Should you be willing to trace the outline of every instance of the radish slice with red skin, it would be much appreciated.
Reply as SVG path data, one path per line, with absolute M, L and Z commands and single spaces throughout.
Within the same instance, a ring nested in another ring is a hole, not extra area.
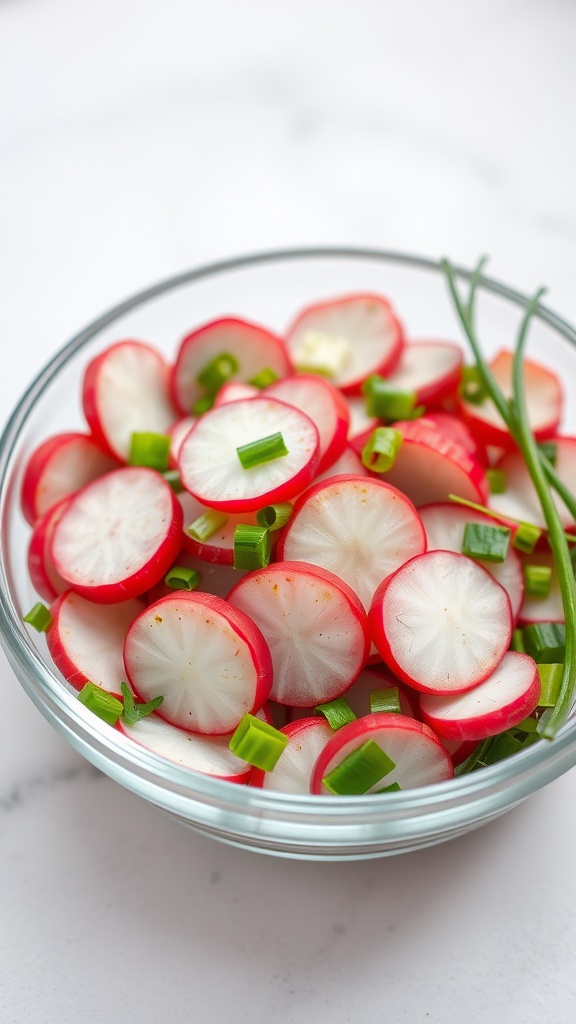
M 182 545 L 182 508 L 170 487 L 159 473 L 151 469 L 138 467 L 123 467 L 97 479 L 73 496 L 54 529 L 51 554 L 56 571 L 81 595 L 98 603 L 111 604 L 139 596 L 160 580 L 172 565 Z
M 130 685 L 140 700 L 149 701 L 160 693 L 165 698 L 157 714 L 176 726 L 205 734 L 223 734 L 233 732 L 246 713 L 256 713 L 269 696 L 272 683 L 272 662 L 266 641 L 256 625 L 245 613 L 219 598 L 205 593 L 179 591 L 163 598 L 147 608 L 133 623 L 127 633 L 124 648 L 124 661 Z
M 216 395 L 213 406 L 218 407 L 229 402 L 252 398 L 258 396 L 263 392 L 252 385 L 243 383 L 238 381 L 231 381 L 226 383 L 221 387 Z
M 224 566 L 232 567 L 234 559 L 234 533 L 238 524 L 255 525 L 257 521 L 256 512 L 247 512 L 235 514 L 227 514 L 227 520 L 208 538 L 204 541 L 198 541 L 187 532 L 188 527 L 198 518 L 210 510 L 207 506 L 202 504 L 185 491 L 177 496 L 184 511 L 183 532 L 183 546 L 186 551 L 206 563 L 215 563 Z M 274 552 L 277 541 L 277 531 L 272 531 L 271 536 L 271 545 Z M 232 580 L 228 589 L 234 584 Z
M 404 343 L 403 330 L 388 300 L 378 295 L 359 293 L 311 305 L 302 310 L 287 332 L 287 347 L 296 367 L 303 362 L 299 356 L 308 336 L 315 334 L 334 339 L 342 353 L 341 366 L 329 379 L 346 394 L 359 394 L 362 383 L 368 376 L 375 373 L 388 377 L 398 364 Z
M 168 366 L 160 353 L 150 345 L 139 341 L 127 340 L 112 345 L 89 363 L 84 376 L 82 399 L 85 416 L 95 439 L 102 448 L 121 462 L 126 462 L 129 458 L 132 433 L 139 432 L 167 433 L 176 416 L 168 394 Z
M 523 565 L 533 565 L 549 567 L 551 571 L 550 590 L 547 597 L 532 597 L 526 594 L 518 616 L 519 624 L 523 626 L 538 622 L 552 622 L 563 623 L 565 620 L 563 602 L 555 562 L 551 552 L 547 551 L 536 551 L 530 555 L 522 555 Z
M 249 785 L 271 791 L 293 794 L 310 794 L 312 773 L 319 756 L 330 739 L 334 736 L 334 732 L 325 720 L 316 717 L 302 719 L 284 726 L 280 731 L 290 739 L 283 751 L 273 771 L 253 770 Z
M 461 444 L 427 425 L 425 421 L 398 421 L 393 425 L 403 433 L 403 441 L 393 466 L 385 475 L 386 481 L 405 493 L 417 507 L 439 501 L 447 501 L 449 494 L 453 493 L 479 504 L 486 504 L 489 496 L 489 485 L 483 468 L 477 459 L 465 450 Z
M 475 457 L 484 466 L 488 465 L 488 455 L 485 448 L 478 442 L 465 422 L 455 415 L 439 410 L 430 410 L 421 418 L 421 422 L 431 425 L 441 433 L 451 438 L 460 444 L 467 452 Z
M 384 580 L 377 590 L 369 614 L 369 621 L 372 637 L 384 661 L 400 679 L 416 689 L 436 694 L 459 693 L 478 685 L 493 672 L 509 646 L 512 633 L 512 617 L 509 599 L 505 591 L 480 564 L 461 554 L 440 550 L 431 551 L 413 558 Z
M 529 473 L 522 455 L 519 451 L 515 450 L 504 455 L 497 464 L 497 468 L 502 469 L 506 476 L 506 491 L 501 494 L 493 494 L 490 498 L 490 508 L 505 517 L 509 516 L 521 520 L 531 522 L 545 529 L 545 520 Z M 576 492 L 576 437 L 555 437 L 551 439 L 556 445 L 557 453 L 555 468 L 558 475 L 572 493 Z M 575 526 L 572 515 L 553 489 L 552 496 L 558 509 L 563 528 L 568 531 Z
M 408 717 L 416 717 L 419 710 L 415 692 L 393 676 L 388 669 L 364 668 L 343 696 L 358 719 L 371 713 L 370 702 L 370 692 L 380 689 L 398 688 L 401 713 Z M 290 707 L 288 712 L 291 723 L 314 715 L 316 705 L 306 708 Z
M 404 345 L 398 366 L 388 378 L 391 387 L 399 391 L 416 393 L 416 404 L 430 405 L 439 403 L 457 390 L 460 383 L 463 363 L 463 352 L 460 346 L 454 343 L 441 341 L 411 341 Z
M 196 591 L 210 594 L 225 599 L 233 586 L 247 574 L 242 571 L 234 569 L 229 565 L 207 562 L 183 550 L 178 554 L 175 565 L 192 569 L 200 574 L 201 579 Z M 162 580 L 144 595 L 147 604 L 151 604 L 163 597 L 175 594 L 175 588 L 169 586 Z
M 454 767 L 455 768 L 464 762 L 473 752 L 477 745 L 477 741 L 473 740 L 463 741 L 465 740 L 450 740 L 443 737 L 439 736 L 440 740 L 450 756 Z
M 263 390 L 261 395 L 281 400 L 305 413 L 317 427 L 319 438 L 319 463 L 317 472 L 322 472 L 332 466 L 342 453 L 346 445 L 350 414 L 347 402 L 339 390 L 327 381 L 317 376 L 302 374 L 273 383 Z
M 377 417 L 369 416 L 366 410 L 366 399 L 350 396 L 348 398 L 348 404 L 350 419 L 348 433 L 348 440 L 350 441 L 361 436 L 365 444 L 374 429 L 383 422 Z
M 280 560 L 299 561 L 321 566 L 343 579 L 358 596 L 365 608 L 369 607 L 375 590 L 383 578 L 400 566 L 409 558 L 424 551 L 426 547 L 425 533 L 419 516 L 409 499 L 393 487 L 377 479 L 350 475 L 333 477 L 314 485 L 295 502 L 292 518 L 281 532 L 276 555 Z
M 273 398 L 255 398 L 229 403 L 205 413 L 190 430 L 180 449 L 179 466 L 183 486 L 199 501 L 215 509 L 233 513 L 255 511 L 268 504 L 291 500 L 311 482 L 318 467 L 319 449 L 318 432 L 311 420 L 299 410 Z M 238 447 L 278 433 L 282 435 L 288 454 L 248 469 L 242 468 L 237 451 Z
M 135 619 L 143 610 L 143 603 L 139 600 L 131 600 L 115 605 L 97 605 L 68 589 L 51 608 L 53 622 L 46 635 L 48 649 L 57 667 L 65 678 L 75 689 L 80 690 L 87 682 L 91 682 L 114 694 L 121 694 L 120 684 L 125 678 L 123 648 L 126 632 Z
M 315 484 L 339 476 L 362 476 L 366 477 L 370 475 L 369 471 L 362 463 L 360 458 L 348 443 L 341 455 L 331 467 L 315 476 L 314 481 Z
M 562 388 L 558 377 L 555 373 L 535 362 L 524 358 L 523 365 L 524 386 L 530 426 L 537 441 L 552 437 L 557 431 L 562 417 L 563 403 Z M 498 411 L 489 398 L 478 404 L 460 400 L 460 411 L 475 435 L 482 444 L 510 448 L 514 443 Z M 494 357 L 488 365 L 496 381 L 506 398 L 512 397 L 512 375 L 513 353 L 503 350 Z
M 229 782 L 240 784 L 247 784 L 253 767 L 229 751 L 229 744 L 232 734 L 220 736 L 207 736 L 184 730 L 164 720 L 155 712 L 137 721 L 134 725 L 128 725 L 121 717 L 116 726 L 125 736 L 163 758 L 200 773 Z
M 167 433 L 171 440 L 169 456 L 169 468 L 177 469 L 178 465 L 178 458 L 181 446 L 184 439 L 198 418 L 191 416 L 181 418 L 171 425 Z
M 32 453 L 25 470 L 21 494 L 22 511 L 28 523 L 32 525 L 62 499 L 78 491 L 88 483 L 107 472 L 118 467 L 118 461 L 103 452 L 90 435 L 77 432 L 70 432 L 53 436 L 45 441 Z
M 348 724 L 339 729 L 321 752 L 313 772 L 311 790 L 312 794 L 333 796 L 321 781 L 350 754 L 370 740 L 375 741 L 394 763 L 396 767 L 368 791 L 370 793 L 397 782 L 402 790 L 409 789 L 446 780 L 453 777 L 453 766 L 449 754 L 433 731 L 423 723 L 394 713 L 379 713 L 369 715 Z
M 536 663 L 527 655 L 508 651 L 492 674 L 472 690 L 458 696 L 441 696 L 423 695 L 420 699 L 421 712 L 425 722 L 440 736 L 453 740 L 471 740 L 480 741 L 517 725 L 534 711 L 540 698 L 541 686 Z
M 282 378 L 292 373 L 291 363 L 283 341 L 268 330 L 255 324 L 236 318 L 230 317 L 213 321 L 200 327 L 189 334 L 181 342 L 171 374 L 170 389 L 173 401 L 183 415 L 191 413 L 195 402 L 204 395 L 204 390 L 196 381 L 198 374 L 218 356 L 224 353 L 231 355 L 237 360 L 239 370 L 228 379 L 236 381 L 248 381 L 265 368 L 271 369 Z
M 227 599 L 230 603 L 244 612 L 257 624 L 269 646 L 273 664 L 274 678 L 270 695 L 272 700 L 289 705 L 308 707 L 333 700 L 347 690 L 362 668 L 369 650 L 369 641 L 366 614 L 356 595 L 339 577 L 318 567 L 298 562 L 281 561 L 249 574 L 232 589 Z
M 450 503 L 437 503 L 421 507 L 419 510 L 427 536 L 427 550 L 446 550 L 461 553 L 467 523 L 476 523 L 492 526 L 496 525 L 494 520 L 480 512 Z M 521 558 L 510 542 L 505 560 L 500 563 L 492 563 L 480 559 L 476 560 L 504 587 L 510 600 L 513 617 L 516 622 L 524 596 L 524 576 Z
M 35 525 L 30 538 L 27 556 L 27 566 L 31 581 L 37 593 L 49 603 L 53 601 L 63 592 L 68 589 L 69 585 L 57 571 L 54 565 L 51 553 L 52 541 L 54 529 L 71 499 L 65 498 L 46 513 Z

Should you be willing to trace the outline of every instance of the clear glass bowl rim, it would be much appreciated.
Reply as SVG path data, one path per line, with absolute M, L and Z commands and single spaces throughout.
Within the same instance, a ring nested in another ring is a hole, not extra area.
M 539 743 L 514 757 L 478 772 L 443 783 L 388 795 L 332 799 L 323 797 L 277 794 L 221 781 L 178 766 L 127 740 L 114 729 L 103 729 L 51 671 L 29 639 L 10 596 L 10 584 L 5 570 L 4 537 L 0 570 L 0 633 L 7 657 L 26 692 L 49 721 L 82 754 L 116 780 L 166 809 L 185 816 L 189 800 L 256 817 L 263 816 L 290 823 L 315 819 L 328 824 L 364 825 L 368 823 L 378 826 L 456 810 L 467 803 L 483 808 L 487 818 L 489 808 L 508 807 L 576 764 L 576 721 L 568 722 L 550 744 Z M 134 308 L 182 286 L 230 271 L 284 261 L 324 259 L 370 260 L 399 264 L 443 274 L 440 260 L 380 249 L 348 247 L 315 247 L 265 251 L 219 261 L 173 276 L 141 291 L 109 310 L 69 341 L 36 376 L 15 407 L 0 439 L 0 522 L 8 496 L 7 482 L 16 446 L 30 411 L 60 370 L 86 344 L 104 328 Z M 481 276 L 481 288 L 524 309 L 530 297 L 491 278 Z M 535 315 L 576 347 L 576 329 L 542 304 Z M 467 281 L 473 272 L 456 265 L 457 277 Z

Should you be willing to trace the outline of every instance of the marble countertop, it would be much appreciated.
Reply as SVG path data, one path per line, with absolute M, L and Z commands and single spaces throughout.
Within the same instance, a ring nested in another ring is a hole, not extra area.
M 527 292 L 544 281 L 552 308 L 576 322 L 576 138 L 574 122 L 576 5 L 568 0 L 433 0 L 290 0 L 212 0 L 103 0 L 93 5 L 66 0 L 5 0 L 0 7 L 2 360 L 0 418 L 3 422 L 28 380 L 64 341 L 103 310 L 145 285 L 199 263 L 258 249 L 329 243 L 392 248 L 471 263 L 488 251 L 493 274 Z M 0 747 L 0 1018 L 3 1024 L 230 1021 L 264 1024 L 375 1021 L 414 1024 L 569 1024 L 575 1017 L 576 875 L 576 774 L 573 770 L 498 821 L 447 845 L 389 860 L 329 865 L 289 862 L 242 852 L 186 831 L 95 771 L 51 729 L 21 690 L 2 657 L 3 723 Z

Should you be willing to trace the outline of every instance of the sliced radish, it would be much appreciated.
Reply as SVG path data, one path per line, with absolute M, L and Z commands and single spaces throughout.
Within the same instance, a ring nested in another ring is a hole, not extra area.
M 368 469 L 362 463 L 361 459 L 348 443 L 341 455 L 331 467 L 315 476 L 314 483 L 318 483 L 325 480 L 331 479 L 336 476 L 348 475 L 363 476 L 370 476 Z
M 359 719 L 339 729 L 321 752 L 313 772 L 311 790 L 313 794 L 332 795 L 321 781 L 348 756 L 368 741 L 375 741 L 396 766 L 367 792 L 372 793 L 381 788 L 397 783 L 402 790 L 443 781 L 453 776 L 453 766 L 449 755 L 434 732 L 423 723 L 397 714 L 377 713 Z
M 278 792 L 307 794 L 311 793 L 311 782 L 312 772 L 320 754 L 330 739 L 334 736 L 334 732 L 325 720 L 317 718 L 307 718 L 285 725 L 280 731 L 290 738 L 273 771 L 253 770 L 250 780 L 250 785 L 272 791 Z
M 386 480 L 406 494 L 417 507 L 434 502 L 447 501 L 449 494 L 453 493 L 480 504 L 486 504 L 489 493 L 488 481 L 481 465 L 461 444 L 427 424 L 425 420 L 400 421 L 393 425 L 403 433 L 403 441 L 394 464 L 386 474 Z
M 32 584 L 39 595 L 50 603 L 60 594 L 67 590 L 69 585 L 57 571 L 54 565 L 51 552 L 54 528 L 62 515 L 69 502 L 70 498 L 65 498 L 46 513 L 35 525 L 30 538 L 27 556 L 27 565 Z
M 452 763 L 455 768 L 464 762 L 473 752 L 477 745 L 477 741 L 473 740 L 450 740 L 444 737 L 438 736 L 451 758 Z
M 361 436 L 367 440 L 370 434 L 381 422 L 379 418 L 369 415 L 366 410 L 366 402 L 365 398 L 350 396 L 348 398 L 348 404 L 350 419 L 348 434 L 348 440 L 350 441 Z
M 428 551 L 443 550 L 461 552 L 467 523 L 477 523 L 493 526 L 495 521 L 482 513 L 449 503 L 439 503 L 421 507 L 419 511 L 426 531 Z M 522 562 L 516 550 L 510 544 L 505 560 L 500 563 L 489 562 L 478 560 L 506 590 L 510 600 L 513 617 L 516 621 L 524 595 L 524 579 Z
M 118 462 L 103 452 L 89 434 L 71 432 L 54 436 L 46 440 L 32 453 L 25 470 L 21 494 L 21 505 L 24 516 L 31 525 L 64 497 L 74 493 L 93 480 L 107 472 L 118 467 Z
M 238 381 L 231 381 L 224 384 L 219 390 L 215 398 L 214 405 L 216 407 L 234 401 L 256 397 L 261 394 L 260 390 L 252 385 L 243 383 Z
M 213 534 L 204 541 L 197 540 L 188 533 L 188 527 L 198 518 L 209 511 L 208 506 L 204 505 L 187 492 L 183 492 L 177 496 L 183 509 L 184 518 L 183 523 L 183 547 L 190 554 L 205 562 L 214 563 L 232 567 L 234 558 L 234 534 L 237 525 L 241 524 L 252 525 L 256 524 L 256 512 L 247 512 L 235 514 L 228 514 L 225 522 L 215 530 Z M 272 551 L 277 541 L 276 531 L 271 534 Z
M 178 464 L 178 458 L 181 446 L 184 439 L 195 422 L 197 418 L 192 416 L 187 416 L 181 418 L 173 423 L 167 432 L 171 440 L 169 457 L 170 467 L 176 469 Z
M 333 700 L 348 688 L 361 670 L 369 650 L 369 644 L 366 614 L 354 592 L 339 578 L 326 570 L 298 562 L 281 561 L 247 575 L 229 592 L 228 601 L 251 617 L 262 632 L 270 649 L 275 674 L 270 695 L 273 700 L 290 705 L 308 707 Z
M 306 415 L 292 406 L 271 398 L 255 398 L 226 404 L 204 414 L 196 423 L 185 438 L 180 450 L 179 465 L 183 486 L 201 502 L 213 508 L 235 513 L 257 510 L 270 503 L 288 501 L 302 491 L 312 479 L 318 465 L 319 442 L 316 427 Z M 236 449 L 279 432 L 289 453 L 249 469 L 243 469 Z
M 409 717 L 415 717 L 418 710 L 417 697 L 413 690 L 406 686 L 389 671 L 383 668 L 370 667 L 363 669 L 343 696 L 357 717 L 361 717 L 370 713 L 370 693 L 375 690 L 394 688 L 398 689 L 401 713 Z M 307 708 L 289 707 L 289 721 L 296 721 L 314 715 L 315 705 Z
M 79 690 L 88 682 L 93 682 L 109 692 L 120 694 L 120 683 L 126 679 L 123 658 L 123 645 L 128 628 L 144 608 L 140 600 L 131 600 L 115 605 L 97 605 L 68 589 L 51 608 L 53 623 L 47 633 L 47 646 L 57 667 L 70 684 Z
M 386 377 L 395 369 L 399 361 L 404 343 L 403 330 L 389 302 L 381 296 L 370 294 L 354 294 L 308 306 L 302 310 L 287 332 L 288 349 L 295 366 L 328 370 L 332 382 L 346 393 L 358 393 L 363 382 L 370 374 L 378 373 Z
M 375 594 L 369 616 L 372 637 L 384 660 L 400 678 L 415 689 L 440 694 L 465 692 L 483 681 L 495 668 L 509 646 L 512 632 L 512 617 L 509 599 L 505 591 L 481 565 L 463 555 L 440 550 L 416 556 L 383 581 Z
M 182 729 L 164 720 L 155 712 L 137 721 L 134 725 L 127 725 L 121 717 L 118 723 L 118 728 L 123 734 L 159 756 L 193 770 L 225 781 L 242 784 L 248 781 L 251 771 L 251 766 L 231 753 L 229 746 L 231 735 L 221 736 L 205 736 Z
M 467 452 L 477 458 L 483 466 L 488 464 L 488 456 L 486 450 L 474 436 L 466 423 L 457 416 L 441 410 L 429 410 L 422 418 L 422 422 L 425 422 L 459 443 Z
M 301 561 L 321 566 L 343 579 L 358 596 L 365 608 L 369 607 L 374 591 L 383 578 L 409 558 L 425 550 L 425 533 L 419 516 L 411 502 L 396 489 L 379 480 L 350 475 L 330 478 L 311 487 L 295 503 L 292 517 L 279 538 L 277 555 L 280 560 Z
M 148 432 L 166 434 L 175 418 L 175 412 L 168 395 L 168 366 L 160 353 L 150 345 L 136 341 L 129 340 L 115 343 L 90 362 L 85 372 L 82 397 L 85 416 L 96 441 L 115 458 L 123 462 L 128 460 L 132 432 Z
M 258 711 L 269 695 L 272 682 L 272 664 L 269 649 L 259 629 L 243 612 L 221 599 L 209 594 L 178 592 L 163 598 L 147 608 L 134 622 L 127 632 L 124 649 L 124 661 L 130 684 L 136 694 L 145 702 L 162 693 L 164 700 L 158 712 L 161 717 L 182 728 L 207 734 L 232 733 L 246 713 Z
M 319 434 L 319 455 L 320 459 L 317 472 L 322 472 L 332 466 L 343 452 L 346 444 L 350 415 L 346 400 L 334 385 L 319 377 L 304 374 L 286 378 L 270 385 L 262 391 L 263 396 L 275 398 L 285 402 L 304 412 L 316 426 Z
M 292 372 L 290 361 L 282 340 L 264 328 L 237 318 L 226 318 L 211 322 L 195 330 L 184 338 L 179 348 L 171 376 L 171 395 L 176 406 L 184 416 L 191 412 L 194 404 L 204 393 L 196 378 L 206 366 L 223 353 L 233 356 L 238 364 L 238 370 L 230 379 L 242 381 L 248 381 L 264 369 L 269 368 L 283 378 Z
M 440 341 L 414 341 L 405 343 L 398 366 L 388 378 L 391 386 L 400 391 L 415 392 L 417 404 L 431 405 L 439 403 L 456 391 L 460 383 L 463 360 L 463 352 L 458 344 Z
M 555 434 L 558 429 L 562 414 L 563 400 L 562 389 L 558 376 L 553 372 L 530 360 L 524 359 L 523 364 L 524 385 L 530 425 L 537 440 L 543 440 Z M 488 398 L 478 404 L 461 401 L 461 411 L 478 439 L 485 445 L 493 445 L 505 448 L 511 447 L 512 440 L 504 423 L 492 401 Z M 489 364 L 492 374 L 506 397 L 512 397 L 512 375 L 513 353 L 503 350 Z
M 519 615 L 519 625 L 526 625 L 537 622 L 565 622 L 563 602 L 555 562 L 551 552 L 547 551 L 537 551 L 530 555 L 524 555 L 522 560 L 524 565 L 533 565 L 549 567 L 551 571 L 550 589 L 547 597 L 533 597 L 525 594 Z
M 81 595 L 98 603 L 116 603 L 142 594 L 161 579 L 173 563 L 182 543 L 182 508 L 166 481 L 154 470 L 136 467 L 124 467 L 101 477 L 73 496 L 53 530 L 52 557 L 56 571 Z
M 517 725 L 535 710 L 540 696 L 541 686 L 536 663 L 527 655 L 514 652 L 507 652 L 492 674 L 472 690 L 458 696 L 436 696 L 425 694 L 420 699 L 421 711 L 425 721 L 441 736 L 454 740 L 482 740 Z
M 192 569 L 199 573 L 201 578 L 196 591 L 212 594 L 221 598 L 225 599 L 233 586 L 245 576 L 245 572 L 235 569 L 230 565 L 214 563 L 210 563 L 183 550 L 177 556 L 175 565 Z M 144 595 L 146 600 L 149 605 L 170 594 L 174 594 L 175 590 L 162 580 Z
M 515 450 L 504 455 L 496 466 L 504 471 L 506 479 L 506 489 L 505 493 L 490 495 L 490 507 L 505 517 L 510 517 L 534 523 L 545 529 L 545 520 L 529 473 L 522 455 L 519 451 Z M 555 468 L 558 475 L 572 493 L 576 492 L 576 437 L 556 437 L 552 439 L 556 445 L 557 453 Z M 569 511 L 556 493 L 551 491 L 557 506 L 564 529 L 568 530 L 575 525 Z

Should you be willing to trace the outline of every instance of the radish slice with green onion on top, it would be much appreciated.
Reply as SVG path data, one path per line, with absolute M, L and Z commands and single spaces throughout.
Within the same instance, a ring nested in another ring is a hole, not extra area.
M 280 731 L 290 739 L 272 772 L 254 768 L 250 779 L 250 785 L 259 788 L 275 792 L 307 794 L 311 793 L 311 783 L 312 773 L 319 756 L 330 739 L 334 736 L 334 732 L 325 720 L 316 717 L 312 718 L 308 717 L 284 726 Z
M 467 556 L 448 551 L 439 550 L 427 552 L 411 559 L 384 580 L 377 590 L 369 614 L 371 635 L 384 661 L 399 678 L 415 689 L 437 694 L 460 693 L 478 685 L 493 672 L 509 646 L 512 633 L 512 615 L 508 594 L 485 568 Z
M 269 649 L 259 628 L 245 613 L 222 599 L 206 593 L 179 591 L 152 604 L 135 620 L 127 633 L 124 648 L 124 661 L 130 685 L 139 699 L 147 701 L 160 694 L 165 698 L 157 714 L 174 725 L 202 734 L 223 734 L 233 732 L 246 713 L 256 713 L 269 696 L 272 683 L 272 663 Z
M 346 400 L 338 389 L 328 381 L 316 376 L 302 374 L 283 379 L 268 386 L 262 392 L 262 396 L 276 398 L 301 410 L 312 420 L 318 429 L 319 439 L 319 458 L 318 473 L 330 468 L 342 454 L 346 445 L 350 414 Z
M 195 403 L 206 394 L 206 389 L 201 382 L 203 371 L 221 356 L 231 357 L 228 381 L 248 382 L 265 369 L 273 370 L 279 377 L 285 377 L 293 371 L 284 342 L 278 337 L 264 328 L 240 319 L 229 317 L 208 323 L 188 334 L 181 342 L 171 374 L 170 387 L 173 400 L 182 415 L 193 414 Z
M 399 714 L 375 713 L 347 724 L 337 731 L 321 752 L 313 771 L 311 789 L 314 795 L 360 795 L 365 793 L 376 794 L 390 788 L 403 790 L 440 782 L 453 777 L 453 767 L 449 754 L 433 731 L 425 724 Z M 366 744 L 375 744 L 378 750 L 364 748 Z M 329 789 L 325 783 L 327 778 L 333 787 Z
M 80 596 L 68 589 L 51 608 L 53 623 L 47 633 L 47 645 L 55 664 L 65 678 L 78 691 L 89 681 L 114 694 L 120 694 L 120 684 L 125 678 L 123 658 L 123 645 L 128 628 L 143 609 L 143 603 L 139 600 L 132 600 L 113 605 L 99 605 Z
M 198 419 L 183 441 L 179 456 L 179 467 L 183 486 L 199 501 L 215 509 L 233 513 L 255 511 L 269 504 L 288 501 L 296 496 L 311 482 L 318 467 L 319 451 L 318 431 L 310 419 L 299 410 L 276 399 L 259 397 L 230 403 L 211 410 Z M 249 445 L 254 447 L 256 460 L 258 446 L 272 438 L 280 439 L 277 455 L 264 461 L 256 461 L 248 469 L 244 466 L 238 449 Z
M 280 561 L 246 575 L 228 594 L 229 603 L 246 613 L 259 627 L 270 649 L 274 675 L 270 697 L 275 701 L 290 705 L 307 707 L 331 701 L 345 692 L 362 669 L 369 650 L 366 614 L 356 595 L 340 578 L 318 567 L 298 562 Z
M 460 346 L 454 343 L 439 341 L 407 341 L 403 348 L 399 363 L 393 372 L 388 376 L 387 380 L 391 387 L 400 392 L 414 392 L 416 397 L 416 404 L 430 405 L 439 403 L 456 392 L 460 383 L 463 360 L 463 352 Z
M 123 467 L 97 479 L 73 496 L 54 527 L 51 554 L 56 571 L 81 595 L 98 603 L 117 603 L 140 595 L 158 582 L 170 568 L 182 545 L 182 508 L 170 487 L 158 472 L 144 467 Z
M 51 437 L 36 448 L 30 457 L 25 470 L 21 493 L 21 505 L 24 516 L 31 525 L 64 498 L 78 491 L 88 483 L 109 471 L 118 467 L 119 463 L 98 446 L 90 435 L 77 432 L 68 432 Z
M 329 478 L 310 487 L 295 503 L 291 519 L 282 532 L 278 542 L 277 555 L 280 560 L 299 561 L 321 566 L 344 580 L 358 596 L 365 608 L 369 607 L 376 588 L 384 578 L 413 556 L 426 550 L 426 539 L 421 520 L 411 501 L 402 493 L 388 484 L 374 478 L 351 475 Z
M 495 521 L 483 513 L 450 503 L 438 503 L 420 507 L 419 511 L 427 536 L 427 551 L 446 550 L 461 553 L 463 547 L 465 530 L 468 523 L 476 523 L 490 527 L 495 525 Z M 522 562 L 516 550 L 509 544 L 505 559 L 500 562 L 490 562 L 479 559 L 479 564 L 483 565 L 505 589 L 509 597 L 514 621 L 516 621 L 524 596 L 524 579 Z
M 194 733 L 180 728 L 161 718 L 158 714 L 153 712 L 132 725 L 128 725 L 121 716 L 116 727 L 127 737 L 161 757 L 174 762 L 183 767 L 229 782 L 244 784 L 249 780 L 252 769 L 251 765 L 231 753 L 229 746 L 231 735 L 209 736 Z
M 430 694 L 420 695 L 420 706 L 423 719 L 440 736 L 451 740 L 470 741 L 479 741 L 518 725 L 537 708 L 541 687 L 537 666 L 531 657 L 524 654 L 508 651 L 488 678 L 466 693 L 458 695 L 435 696 Z
M 96 442 L 108 453 L 121 462 L 127 462 L 130 454 L 132 434 L 141 432 L 166 434 L 177 416 L 168 394 L 168 366 L 161 354 L 150 345 L 138 341 L 128 340 L 113 344 L 89 363 L 84 374 L 82 398 L 84 413 Z
M 357 394 L 366 378 L 372 374 L 389 375 L 398 365 L 404 343 L 403 330 L 388 300 L 378 295 L 359 293 L 311 305 L 303 309 L 287 331 L 287 346 L 295 367 L 302 372 L 317 372 L 327 377 L 346 394 Z

